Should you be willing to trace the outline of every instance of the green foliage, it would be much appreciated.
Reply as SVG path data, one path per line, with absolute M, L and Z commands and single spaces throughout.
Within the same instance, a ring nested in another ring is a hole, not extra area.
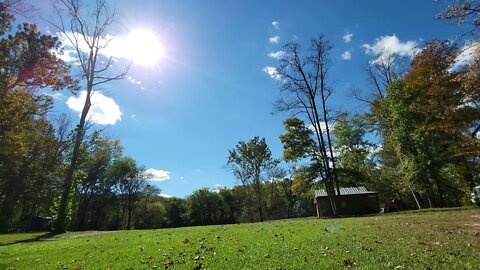
M 51 204 L 56 196 L 55 191 L 57 187 L 56 179 L 61 168 L 61 157 L 65 147 L 63 140 L 59 135 L 60 128 L 56 129 L 46 120 L 46 115 L 52 104 L 52 99 L 44 95 L 35 95 L 36 91 L 43 88 L 58 90 L 64 88 L 76 89 L 76 81 L 69 76 L 69 67 L 61 60 L 56 57 L 53 51 L 59 48 L 59 43 L 56 37 L 40 34 L 34 24 L 24 24 L 18 27 L 17 31 L 7 36 L 3 36 L 4 32 L 9 30 L 11 21 L 13 17 L 9 9 L 15 2 L 9 1 L 0 3 L 0 32 L 2 36 L 0 43 L 0 230 L 25 229 L 21 222 L 25 218 L 32 215 L 47 215 Z
M 414 58 L 406 75 L 402 79 L 392 83 L 389 87 L 385 98 L 376 102 L 376 106 L 372 108 L 372 112 L 378 121 L 382 137 L 383 149 L 380 154 L 382 163 L 382 171 L 389 174 L 390 181 L 395 181 L 394 190 L 401 192 L 413 192 L 412 189 L 424 194 L 430 204 L 439 206 L 458 205 L 464 202 L 462 188 L 473 183 L 473 174 L 451 173 L 455 171 L 464 171 L 466 167 L 478 172 L 478 167 L 472 164 L 478 164 L 478 139 L 471 136 L 472 127 L 476 127 L 479 114 L 478 100 L 464 87 L 463 75 L 469 67 L 451 70 L 456 56 L 460 53 L 454 44 L 436 41 L 430 43 Z
M 306 158 L 311 157 L 317 148 L 314 141 L 312 140 L 313 132 L 309 129 L 308 129 L 303 121 L 297 118 L 289 118 L 283 121 L 287 133 L 280 136 L 280 139 L 283 144 L 284 149 L 283 156 L 284 160 L 288 162 L 294 162 Z
M 265 174 L 270 170 L 276 167 L 280 160 L 273 159 L 271 152 L 266 142 L 265 138 L 260 139 L 257 135 L 248 142 L 240 141 L 234 149 L 229 151 L 229 156 L 227 164 L 231 167 L 236 178 L 240 180 L 245 187 L 251 185 L 253 186 L 257 197 L 257 204 L 258 214 L 260 221 L 263 221 L 262 196 L 261 182 L 265 179 Z
M 372 186 L 371 182 L 375 181 L 374 177 L 375 165 L 373 158 L 374 145 L 368 142 L 365 138 L 367 131 L 366 127 L 367 125 L 365 117 L 356 113 L 349 120 L 345 114 L 343 114 L 338 117 L 333 129 L 333 132 L 335 136 L 335 146 L 338 153 L 338 162 L 337 173 L 339 176 L 340 183 L 345 186 L 359 186 L 361 185 Z

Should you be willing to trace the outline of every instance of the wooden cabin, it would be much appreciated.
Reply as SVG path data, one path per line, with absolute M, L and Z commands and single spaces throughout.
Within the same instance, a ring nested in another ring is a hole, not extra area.
M 359 215 L 372 214 L 380 212 L 380 208 L 378 196 L 378 192 L 368 191 L 363 185 L 358 187 L 350 187 L 340 188 L 340 194 L 336 200 L 337 210 L 337 214 L 342 216 Z M 318 190 L 315 190 L 315 206 L 316 204 L 317 217 L 333 216 L 333 212 L 331 206 L 331 204 L 326 191 L 322 189 Z M 335 190 L 336 195 L 338 196 L 336 188 Z

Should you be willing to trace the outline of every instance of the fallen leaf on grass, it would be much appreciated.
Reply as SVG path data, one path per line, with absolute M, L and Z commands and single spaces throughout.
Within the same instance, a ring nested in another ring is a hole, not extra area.
M 162 264 L 165 266 L 165 270 L 166 269 L 170 266 L 174 265 L 174 262 L 170 261 L 167 261 Z
M 446 264 L 448 263 L 448 260 L 444 259 L 441 259 L 440 261 L 439 259 L 439 263 Z
M 185 238 L 182 242 L 185 244 L 189 244 L 190 240 L 187 238 Z
M 348 267 L 349 268 L 354 266 L 355 264 L 354 262 L 349 259 L 345 259 L 342 261 L 342 265 L 345 267 Z

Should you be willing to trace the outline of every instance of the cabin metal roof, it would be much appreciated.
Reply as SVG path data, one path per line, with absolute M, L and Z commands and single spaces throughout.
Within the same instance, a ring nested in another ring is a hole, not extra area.
M 361 186 L 357 187 L 348 187 L 340 188 L 340 195 L 348 195 L 367 194 L 376 194 L 379 192 L 368 191 L 365 186 Z M 327 196 L 327 192 L 325 190 L 321 189 L 319 190 L 315 190 L 315 197 L 323 197 Z M 337 190 L 336 188 L 335 190 L 335 194 L 338 195 Z

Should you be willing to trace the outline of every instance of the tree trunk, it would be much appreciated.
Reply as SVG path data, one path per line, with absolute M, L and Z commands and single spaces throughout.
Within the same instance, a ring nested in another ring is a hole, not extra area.
M 85 102 L 77 129 L 71 161 L 68 168 L 61 196 L 57 219 L 54 228 L 54 232 L 59 233 L 66 232 L 67 226 L 66 220 L 67 218 L 67 209 L 70 198 L 70 194 L 73 181 L 73 174 L 75 170 L 80 151 L 80 147 L 83 139 L 84 133 L 84 128 L 86 120 L 87 115 L 91 105 L 91 102 L 92 82 L 89 82 L 87 86 L 87 93 Z
M 418 209 L 421 209 L 421 206 L 416 195 L 415 194 L 412 188 L 409 186 L 409 188 L 415 201 L 417 205 Z
M 437 190 L 439 198 L 439 207 L 445 207 L 445 203 L 444 194 L 443 190 L 441 186 L 441 181 L 438 177 L 434 176 L 434 180 Z
M 260 222 L 262 222 L 264 221 L 263 212 L 262 214 L 261 197 L 261 192 L 260 181 L 258 180 L 256 184 L 257 194 L 258 211 L 260 220 Z
M 129 198 L 128 201 L 128 205 L 127 222 L 127 230 L 130 230 L 131 228 L 131 221 L 132 209 L 132 205 L 131 198 Z

